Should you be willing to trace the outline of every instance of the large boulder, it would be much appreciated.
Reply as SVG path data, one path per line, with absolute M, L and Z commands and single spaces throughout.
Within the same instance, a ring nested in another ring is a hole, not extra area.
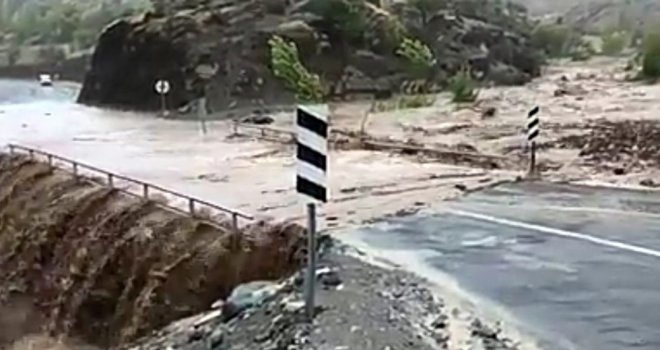
M 167 97 L 168 106 L 173 109 L 185 106 L 205 94 L 208 98 L 208 106 L 212 111 L 253 108 L 260 109 L 267 105 L 288 104 L 294 102 L 293 96 L 272 73 L 269 67 L 270 55 L 268 41 L 273 35 L 280 35 L 296 43 L 305 64 L 328 84 L 330 94 L 340 97 L 355 94 L 377 94 L 397 92 L 404 81 L 411 79 L 401 58 L 395 53 L 403 36 L 414 36 L 428 44 L 438 59 L 439 65 L 428 78 L 442 86 L 446 78 L 466 64 L 473 66 L 479 77 L 498 77 L 495 82 L 524 83 L 539 73 L 541 61 L 537 59 L 525 32 L 526 20 L 518 13 L 503 11 L 495 6 L 479 6 L 480 12 L 452 0 L 444 7 L 420 13 L 419 9 L 407 3 L 401 3 L 385 8 L 379 6 L 377 1 L 358 0 L 215 0 L 214 1 L 180 2 L 172 13 L 157 12 L 112 23 L 101 35 L 79 98 L 80 103 L 130 109 L 153 110 L 160 108 L 161 100 L 154 90 L 155 81 L 167 79 L 173 88 Z M 208 80 L 198 75 L 199 65 L 217 66 L 216 74 Z M 492 67 L 507 67 L 506 80 L 489 73 Z

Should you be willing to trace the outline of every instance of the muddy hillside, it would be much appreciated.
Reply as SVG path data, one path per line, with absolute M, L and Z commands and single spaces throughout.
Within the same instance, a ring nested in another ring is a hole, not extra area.
M 104 347 L 125 343 L 178 319 L 204 310 L 217 300 L 227 297 L 234 287 L 247 281 L 277 279 L 288 275 L 298 267 L 302 257 L 304 240 L 302 228 L 294 225 L 257 223 L 244 228 L 237 234 L 229 226 L 186 217 L 165 209 L 154 202 L 132 197 L 86 180 L 22 156 L 0 154 L 0 281 L 0 349 L 29 334 L 44 333 L 57 336 L 64 335 L 82 342 Z

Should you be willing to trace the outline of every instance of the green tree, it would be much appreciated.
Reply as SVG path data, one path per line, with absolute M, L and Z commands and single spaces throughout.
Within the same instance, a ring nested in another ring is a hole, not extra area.
M 547 55 L 554 58 L 560 57 L 564 57 L 570 54 L 576 46 L 580 43 L 581 39 L 579 35 L 572 29 L 566 25 L 558 24 L 543 24 L 537 26 L 532 33 L 532 43 L 540 49 L 544 50 Z
M 307 5 L 307 9 L 322 18 L 322 27 L 332 34 L 341 36 L 345 39 L 355 42 L 363 42 L 368 29 L 368 25 L 361 0 L 311 0 Z
M 404 38 L 396 52 L 400 56 L 406 60 L 408 70 L 416 79 L 429 79 L 433 68 L 437 62 L 431 49 L 427 45 L 416 39 Z
M 309 71 L 303 64 L 300 59 L 297 47 L 294 42 L 288 42 L 279 36 L 273 36 L 269 41 L 271 57 L 271 68 L 275 76 L 282 79 L 288 89 L 295 93 L 296 97 L 299 101 L 310 102 L 315 103 L 322 102 L 324 98 L 324 90 L 319 76 Z
M 642 69 L 641 74 L 646 78 L 655 80 L 660 79 L 660 25 L 656 25 L 654 26 L 650 26 L 647 30 L 642 43 L 641 60 Z
M 450 78 L 448 87 L 453 96 L 452 101 L 456 103 L 460 103 L 473 102 L 477 100 L 479 94 L 477 82 L 473 79 L 469 69 L 466 65 L 458 71 L 455 75 Z

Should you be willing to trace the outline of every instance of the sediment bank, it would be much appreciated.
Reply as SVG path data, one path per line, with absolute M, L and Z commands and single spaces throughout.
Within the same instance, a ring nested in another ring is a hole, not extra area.
M 68 336 L 89 344 L 106 347 L 123 344 L 176 320 L 205 310 L 215 301 L 226 297 L 239 284 L 256 280 L 274 280 L 288 275 L 298 268 L 303 257 L 304 237 L 302 227 L 288 224 L 253 223 L 236 233 L 227 226 L 215 224 L 169 211 L 154 202 L 128 196 L 110 188 L 103 187 L 23 156 L 12 156 L 0 153 L 0 286 L 0 349 L 29 334 L 40 333 Z

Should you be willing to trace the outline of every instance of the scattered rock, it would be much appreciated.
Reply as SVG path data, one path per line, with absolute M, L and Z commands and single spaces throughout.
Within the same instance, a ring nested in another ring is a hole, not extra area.
M 641 186 L 652 187 L 657 187 L 657 184 L 651 179 L 645 179 L 639 182 Z
M 328 288 L 335 287 L 336 287 L 342 284 L 342 281 L 337 271 L 330 271 L 330 272 L 319 275 L 319 280 L 322 284 L 323 286 Z
M 268 125 L 274 123 L 275 119 L 270 116 L 264 115 L 252 115 L 241 119 L 241 122 L 259 125 Z
M 467 187 L 465 184 L 458 184 L 454 185 L 455 188 L 459 190 L 465 192 L 463 191 L 467 191 L 468 188 Z
M 660 122 L 649 120 L 638 120 L 615 122 L 603 120 L 599 120 L 589 125 L 590 131 L 587 135 L 572 135 L 561 138 L 558 142 L 559 147 L 580 149 L 580 156 L 587 158 L 592 161 L 600 163 L 607 162 L 620 162 L 632 159 L 634 157 L 638 160 L 647 161 L 652 165 L 660 165 Z M 617 174 L 622 170 L 615 170 Z
M 495 107 L 487 107 L 482 113 L 482 119 L 484 119 L 491 118 L 496 116 L 497 110 Z
M 448 323 L 448 316 L 443 314 L 439 315 L 436 319 L 432 321 L 431 326 L 432 328 L 437 329 L 443 329 L 447 327 Z

